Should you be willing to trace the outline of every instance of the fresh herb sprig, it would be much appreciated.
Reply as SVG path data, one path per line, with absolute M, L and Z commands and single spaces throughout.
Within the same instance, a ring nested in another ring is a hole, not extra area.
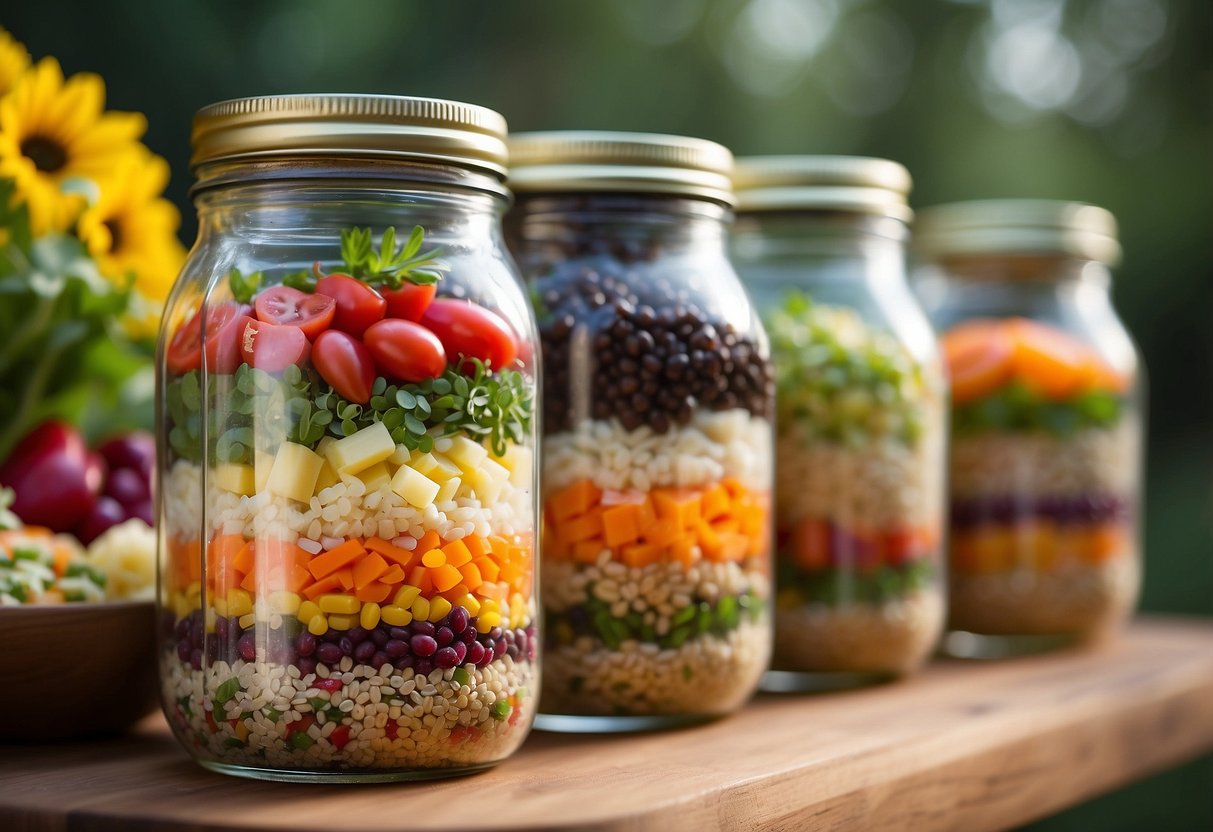
M 240 304 L 249 304 L 260 290 L 264 280 L 264 273 L 260 271 L 255 272 L 246 276 L 237 268 L 233 268 L 229 273 L 228 278 L 229 287 L 234 299 Z
M 1070 436 L 1083 429 L 1112 427 L 1120 420 L 1124 409 L 1124 398 L 1112 392 L 1100 390 L 1087 390 L 1063 401 L 1053 401 L 1042 396 L 1021 383 L 1012 383 L 981 399 L 955 407 L 953 411 L 953 432 L 959 435 L 969 435 L 986 431 L 1017 432 L 1043 432 L 1063 438 Z
M 341 254 L 345 268 L 349 275 L 370 285 L 396 289 L 406 282 L 417 285 L 429 285 L 438 282 L 449 266 L 436 259 L 442 251 L 439 247 L 422 253 L 424 230 L 421 226 L 414 226 L 407 239 L 397 247 L 397 229 L 389 226 L 383 232 L 378 251 L 374 248 L 371 228 L 354 228 L 341 231 Z

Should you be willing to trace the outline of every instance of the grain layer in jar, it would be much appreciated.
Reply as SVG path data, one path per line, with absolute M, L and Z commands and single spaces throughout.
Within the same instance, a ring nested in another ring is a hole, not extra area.
M 943 626 L 942 543 L 946 404 L 941 366 L 931 329 L 907 287 L 905 265 L 910 176 L 902 166 L 887 160 L 847 157 L 779 156 L 738 159 L 735 180 L 739 207 L 731 248 L 734 262 L 761 313 L 771 342 L 777 391 L 775 648 L 772 669 L 763 686 L 773 690 L 806 690 L 853 686 L 906 674 L 918 668 L 933 649 Z
M 726 714 L 740 707 L 753 692 L 769 658 L 771 585 L 769 556 L 772 382 L 765 336 L 725 253 L 725 226 L 731 217 L 730 152 L 711 141 L 661 135 L 569 132 L 512 136 L 510 184 L 518 199 L 507 220 L 510 244 L 530 285 L 543 351 L 543 569 L 546 661 L 539 727 L 573 730 L 624 730 L 664 726 Z
M 501 238 L 506 152 L 504 119 L 490 110 L 451 102 L 398 97 L 316 95 L 249 99 L 207 106 L 194 121 L 194 163 L 201 233 L 170 299 L 161 340 L 159 373 L 161 681 L 163 708 L 176 736 L 201 765 L 226 773 L 277 780 L 358 781 L 439 777 L 481 769 L 508 757 L 527 734 L 538 695 L 536 608 L 533 583 L 538 506 L 534 467 L 537 341 L 530 305 Z
M 1115 219 L 1101 208 L 1073 203 L 1017 200 L 962 203 L 925 210 L 917 239 L 925 261 L 916 284 L 941 337 L 952 388 L 950 583 L 950 632 L 944 648 L 959 655 L 1000 656 L 1098 637 L 1117 627 L 1132 611 L 1138 594 L 1140 563 L 1138 527 L 1143 405 L 1140 362 L 1132 342 L 1110 303 L 1110 268 L 1120 257 Z

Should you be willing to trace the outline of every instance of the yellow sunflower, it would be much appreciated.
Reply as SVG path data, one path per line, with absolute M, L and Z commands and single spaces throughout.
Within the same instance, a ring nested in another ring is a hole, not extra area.
M 30 56 L 25 46 L 12 37 L 10 33 L 0 27 L 0 97 L 8 92 L 14 85 L 18 77 L 28 69 L 31 61 Z
M 138 297 L 132 305 L 135 327 L 139 334 L 153 333 L 160 309 L 169 292 L 185 257 L 185 251 L 176 235 L 181 216 L 172 202 L 159 197 L 169 180 L 169 166 L 163 158 L 144 151 L 122 163 L 109 178 L 101 180 L 99 198 L 80 215 L 77 231 L 102 273 L 120 286 L 131 277 Z
M 34 235 L 67 228 L 85 204 L 81 188 L 109 177 L 127 158 L 143 150 L 138 140 L 147 127 L 143 114 L 104 111 L 104 82 L 93 73 L 78 73 L 65 81 L 58 61 L 48 56 L 18 78 L 11 91 L 0 100 L 0 177 L 15 180 L 17 197 L 27 204 Z

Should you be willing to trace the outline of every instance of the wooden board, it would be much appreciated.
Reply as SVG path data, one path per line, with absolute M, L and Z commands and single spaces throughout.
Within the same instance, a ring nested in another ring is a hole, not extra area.
M 190 761 L 157 718 L 126 740 L 91 744 L 0 747 L 0 830 L 308 830 L 611 829 L 705 830 L 714 828 L 979 830 L 1004 828 L 1038 818 L 1213 749 L 1213 621 L 1143 620 L 1114 642 L 1092 651 L 1060 653 L 996 664 L 938 663 L 914 680 L 861 691 L 813 696 L 763 696 L 730 720 L 659 734 L 584 737 L 535 733 L 516 757 L 488 773 L 454 780 L 415 784 L 344 786 L 259 783 L 205 772 Z

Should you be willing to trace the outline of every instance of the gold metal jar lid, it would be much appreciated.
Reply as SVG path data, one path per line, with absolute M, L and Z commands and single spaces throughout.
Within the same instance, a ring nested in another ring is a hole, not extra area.
M 1044 200 L 1008 199 L 975 201 L 946 204 L 922 210 L 914 230 L 914 247 L 925 258 L 937 260 L 966 256 L 991 255 L 1067 255 L 1115 265 L 1121 256 L 1117 224 L 1113 215 L 1105 209 L 1084 203 Z
M 659 134 L 598 131 L 549 131 L 512 135 L 509 142 L 511 162 L 508 185 L 515 193 L 560 192 L 622 192 L 681 195 L 714 200 L 731 206 L 734 201 L 731 180 L 733 156 L 725 146 L 705 139 Z
M 823 211 L 841 211 L 882 215 L 909 222 L 914 216 L 906 201 L 913 182 L 908 170 L 897 162 L 878 158 L 839 156 L 786 155 L 782 156 L 742 157 L 737 160 L 733 178 L 740 212 L 804 210 Z
M 245 98 L 215 103 L 200 110 L 193 121 L 191 170 L 215 162 L 268 161 L 286 158 L 376 160 L 412 160 L 473 168 L 503 179 L 508 165 L 505 118 L 495 111 L 475 105 L 430 98 L 355 94 L 304 94 Z

